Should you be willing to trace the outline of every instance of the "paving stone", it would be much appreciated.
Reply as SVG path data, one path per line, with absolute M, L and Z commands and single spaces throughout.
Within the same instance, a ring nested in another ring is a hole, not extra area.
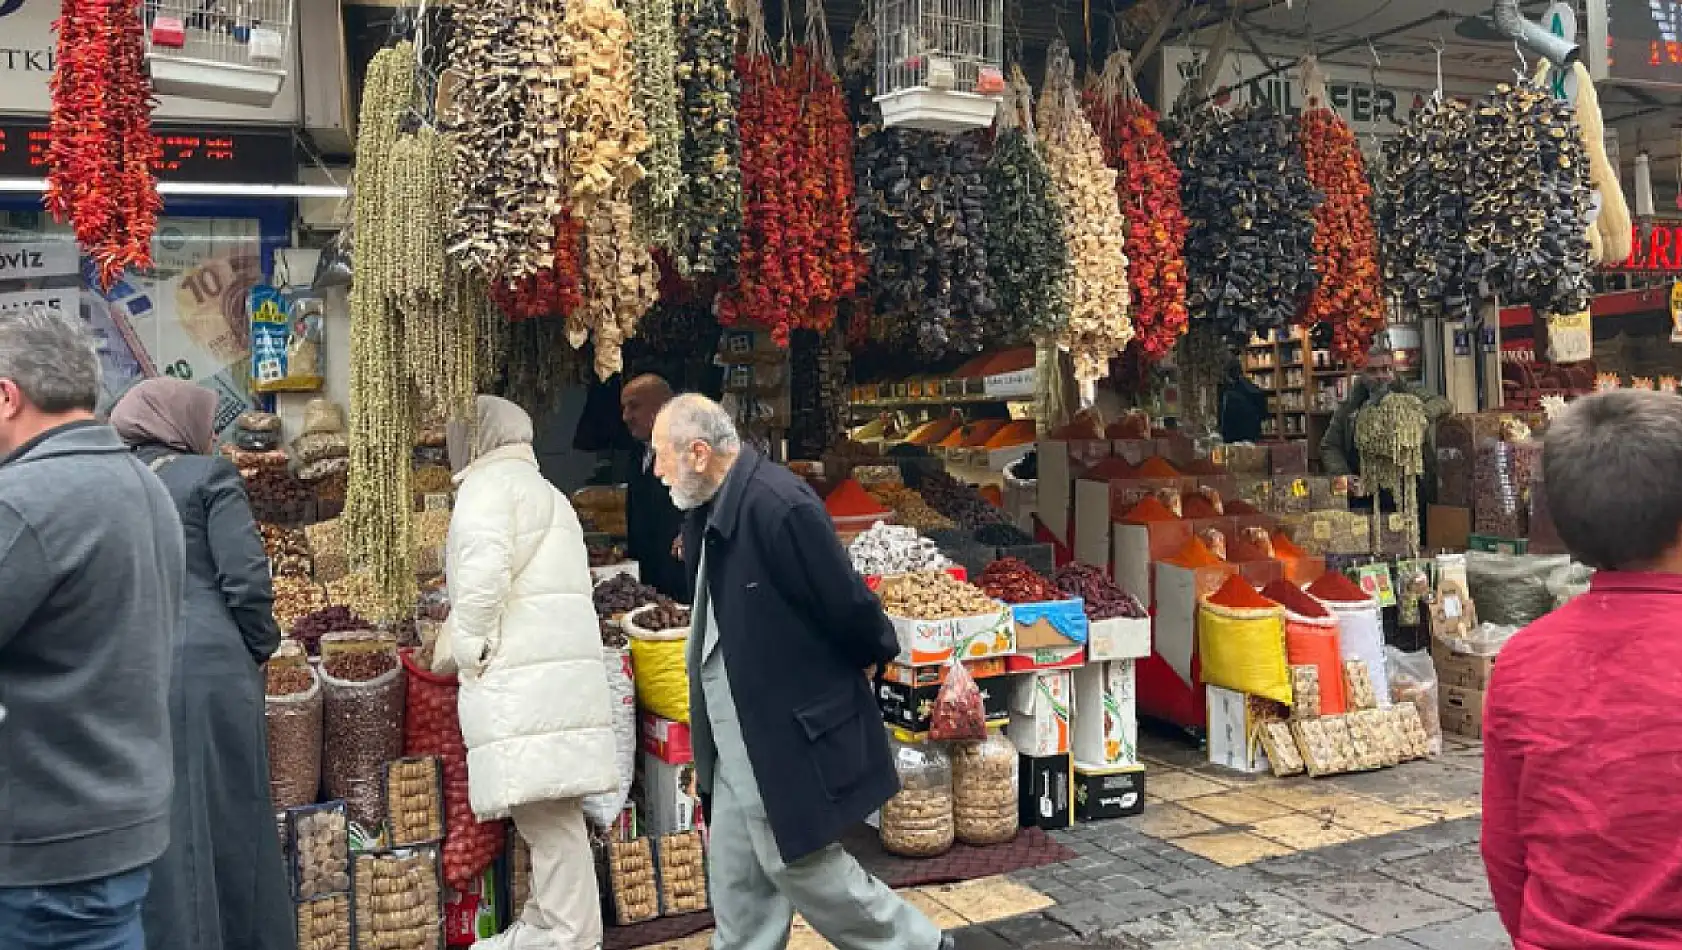
M 1400 936 L 1387 936 L 1350 944 L 1350 950 L 1420 950 L 1420 945 Z
M 1374 935 L 1392 935 L 1468 916 L 1467 907 L 1376 873 L 1366 872 L 1302 886 L 1290 892 L 1292 899 L 1317 912 Z
M 1208 875 L 1162 885 L 1156 888 L 1158 893 L 1193 905 L 1202 904 L 1212 905 L 1240 897 L 1252 890 L 1260 889 L 1267 883 L 1260 875 L 1242 870 L 1221 870 Z
M 1381 874 L 1479 910 L 1488 910 L 1493 905 L 1481 856 L 1471 849 L 1457 848 L 1437 852 L 1408 860 L 1389 863 L 1378 868 Z
M 1285 882 L 1315 881 L 1329 878 L 1340 872 L 1338 868 L 1310 853 L 1298 853 L 1289 856 L 1267 859 L 1248 866 L 1248 870 Z
M 1070 937 L 1072 933 L 1068 928 L 1042 914 L 1034 914 L 991 923 L 987 926 L 990 931 L 1013 947 L 1022 947 Z
M 1404 839 L 1435 849 L 1477 844 L 1481 836 L 1481 817 L 1440 822 L 1415 829 L 1411 829 L 1401 834 Z
M 984 926 L 973 926 L 951 931 L 956 950 L 1016 950 L 1019 944 L 1004 937 Z
M 1427 950 L 1510 950 L 1512 944 L 1496 913 L 1490 911 L 1452 922 L 1409 931 L 1401 935 Z
M 1150 890 L 1140 890 L 1098 898 L 1089 898 L 1049 909 L 1044 913 L 1050 919 L 1083 936 L 1114 928 L 1132 921 L 1178 907 L 1178 902 Z

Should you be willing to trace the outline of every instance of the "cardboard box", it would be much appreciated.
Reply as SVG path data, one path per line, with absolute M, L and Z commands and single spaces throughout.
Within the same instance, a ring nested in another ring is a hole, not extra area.
M 1087 663 L 1086 647 L 1078 645 L 1059 647 L 1046 647 L 1029 650 L 1018 649 L 1017 653 L 1005 659 L 1007 670 L 1011 673 L 1016 673 L 1079 668 Z
M 1487 694 L 1482 691 L 1449 686 L 1439 686 L 1439 708 L 1441 725 L 1444 732 L 1474 739 L 1482 739 L 1483 715 Z
M 497 899 L 502 862 L 491 863 L 463 892 L 445 886 L 443 897 L 443 920 L 445 941 L 448 946 L 471 946 L 478 940 L 491 938 L 504 930 Z
M 955 649 L 961 650 L 962 659 L 970 660 L 1009 655 L 1015 651 L 1014 621 L 1010 609 L 1001 603 L 999 613 L 975 617 L 928 621 L 889 616 L 902 649 L 896 662 L 910 666 L 937 665 L 949 662 Z
M 1174 556 L 1191 538 L 1191 525 L 1182 520 L 1145 523 L 1118 522 L 1112 525 L 1113 549 L 1113 579 L 1121 589 L 1137 598 L 1148 607 L 1152 604 L 1152 563 Z
M 1074 599 L 1011 605 L 1014 626 L 1015 646 L 1018 654 L 1044 648 L 1058 649 L 1082 645 L 1088 641 L 1089 623 L 1081 599 Z
M 1145 806 L 1145 768 L 1141 766 L 1111 769 L 1091 769 L 1077 761 L 1074 774 L 1075 820 L 1082 822 L 1109 820 L 1142 814 Z
M 1067 753 L 1043 756 L 1021 755 L 1019 759 L 1019 784 L 1021 824 L 1025 827 L 1037 827 L 1046 831 L 1068 828 L 1074 823 L 1074 788 L 1072 759 Z
M 1529 549 L 1529 540 L 1525 538 L 1506 538 L 1480 534 L 1472 534 L 1468 536 L 1467 544 L 1468 550 L 1514 556 L 1527 554 Z
M 1455 552 L 1463 551 L 1467 549 L 1472 523 L 1472 510 L 1468 507 L 1432 504 L 1428 507 L 1425 515 L 1426 547 L 1428 551 L 1445 550 Z
M 1260 725 L 1250 706 L 1250 697 L 1242 693 L 1209 684 L 1206 688 L 1208 716 L 1208 751 L 1210 764 L 1248 774 L 1255 774 L 1269 771 L 1270 767 L 1260 743 Z
M 641 812 L 644 832 L 653 835 L 664 835 L 696 830 L 702 822 L 695 768 L 693 764 L 674 765 L 644 751 L 639 754 L 639 768 L 642 774 L 643 808 Z
M 1076 561 L 1109 571 L 1111 518 L 1108 482 L 1079 478 L 1073 485 L 1074 511 L 1074 542 L 1073 553 Z
M 1068 754 L 1071 747 L 1071 720 L 1073 697 L 1072 675 L 1069 670 L 1034 673 L 1017 678 L 1014 685 L 1007 734 L 1021 754 L 1036 757 Z
M 1067 442 L 1055 440 L 1041 440 L 1038 444 L 1037 515 L 1056 542 L 1065 546 L 1070 543 L 1073 506 L 1074 475 L 1079 463 L 1071 464 Z
M 1135 618 L 1120 617 L 1090 623 L 1087 645 L 1087 658 L 1089 662 L 1145 658 L 1151 654 L 1151 621 L 1149 617 Z
M 1072 750 L 1075 760 L 1083 766 L 1107 769 L 1138 766 L 1138 728 L 1134 660 L 1115 660 L 1087 666 L 1073 672 L 1074 697 Z
M 666 719 L 648 711 L 642 711 L 639 716 L 639 737 L 641 750 L 671 765 L 681 765 L 693 762 L 694 757 L 690 725 Z
M 1186 684 L 1193 685 L 1192 660 L 1196 650 L 1196 620 L 1198 599 L 1214 593 L 1238 568 L 1225 562 L 1193 569 L 1168 561 L 1159 561 L 1153 567 L 1155 594 L 1153 616 L 1153 652 L 1168 663 Z
M 878 703 L 885 723 L 911 736 L 921 735 L 929 730 L 932 711 L 947 667 L 917 668 L 919 674 L 926 672 L 942 674 L 931 682 L 923 680 L 920 675 L 918 685 L 890 681 L 884 677 L 877 690 Z M 1002 727 L 1010 720 L 1011 678 L 1001 675 L 974 678 L 982 697 L 984 710 L 990 726 Z
M 1433 644 L 1432 650 L 1434 663 L 1440 687 L 1454 687 L 1468 690 L 1487 691 L 1495 662 L 1496 656 L 1479 656 L 1450 652 L 1440 644 Z

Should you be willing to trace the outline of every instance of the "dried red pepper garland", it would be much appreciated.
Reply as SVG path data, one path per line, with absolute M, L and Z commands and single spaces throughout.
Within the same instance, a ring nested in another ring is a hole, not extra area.
M 1097 83 L 1086 91 L 1084 107 L 1102 143 L 1107 164 L 1118 170 L 1117 189 L 1127 224 L 1128 275 L 1133 295 L 1131 316 L 1141 357 L 1152 364 L 1166 357 L 1187 327 L 1186 274 L 1183 250 L 1187 226 L 1180 202 L 1180 171 L 1158 126 L 1158 115 L 1137 93 L 1125 51 L 1111 54 Z
M 1370 182 L 1355 135 L 1343 118 L 1332 110 L 1323 106 L 1306 110 L 1300 118 L 1299 135 L 1309 181 L 1326 196 L 1315 211 L 1314 264 L 1319 280 L 1299 322 L 1308 327 L 1323 321 L 1332 325 L 1332 352 L 1337 361 L 1361 366 L 1373 338 L 1385 323 Z
M 781 66 L 762 52 L 738 57 L 737 66 L 742 88 L 739 112 L 744 213 L 735 282 L 718 295 L 718 313 L 724 325 L 751 324 L 770 328 L 779 345 L 786 346 L 794 328 L 827 331 L 834 322 L 838 303 L 852 294 L 862 274 L 862 259 L 854 242 L 852 214 L 852 130 L 836 78 L 807 49 L 797 49 L 790 63 Z
M 161 150 L 149 127 L 155 101 L 144 64 L 144 36 L 138 5 L 121 0 L 64 0 L 56 27 L 58 34 L 55 72 L 49 84 L 52 96 L 45 205 L 58 221 L 69 219 L 82 248 L 93 261 L 100 286 L 108 288 L 127 268 L 151 267 L 151 241 L 162 206 L 152 168 Z
M 569 214 L 564 212 L 555 218 L 554 258 L 551 265 L 523 278 L 495 286 L 491 292 L 492 300 L 507 319 L 517 321 L 550 317 L 565 318 L 582 303 L 581 244 L 582 226 Z

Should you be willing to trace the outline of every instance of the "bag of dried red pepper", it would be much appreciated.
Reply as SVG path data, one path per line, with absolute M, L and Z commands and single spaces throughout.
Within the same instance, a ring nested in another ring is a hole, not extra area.
M 966 667 L 955 656 L 938 693 L 931 716 L 930 739 L 937 741 L 981 741 L 987 737 L 986 715 L 980 689 Z

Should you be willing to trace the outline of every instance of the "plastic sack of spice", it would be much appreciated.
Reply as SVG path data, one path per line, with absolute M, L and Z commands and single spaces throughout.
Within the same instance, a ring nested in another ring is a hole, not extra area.
M 320 390 L 324 381 L 321 362 L 324 303 L 320 297 L 306 296 L 289 299 L 285 293 L 267 285 L 256 285 L 248 293 L 252 387 L 259 392 L 306 392 Z
M 1470 596 L 1477 606 L 1479 619 L 1491 623 L 1521 627 L 1529 624 L 1556 608 L 1555 594 L 1548 587 L 1549 577 L 1572 562 L 1567 555 L 1536 556 L 1530 555 L 1510 555 L 1475 551 L 1466 553 L 1466 562 Z
M 1405 652 L 1392 647 L 1386 647 L 1386 664 L 1389 680 L 1390 698 L 1395 704 L 1412 703 L 1417 709 L 1427 737 L 1427 754 L 1434 757 L 1442 752 L 1442 732 L 1439 713 L 1439 683 L 1430 651 Z
M 321 647 L 321 678 L 323 682 L 325 723 L 323 753 L 324 783 L 328 797 L 345 800 L 351 819 L 371 829 L 384 815 L 382 784 L 385 763 L 402 756 L 405 682 L 399 666 L 395 645 L 391 640 L 352 633 L 323 636 Z
M 1285 630 L 1287 658 L 1290 666 L 1312 666 L 1317 670 L 1320 687 L 1319 715 L 1342 715 L 1347 709 L 1343 683 L 1338 621 L 1328 609 L 1290 581 L 1277 578 L 1262 589 L 1262 595 L 1280 605 L 1285 610 Z
M 403 651 L 401 662 L 406 683 L 402 754 L 407 757 L 436 756 L 441 760 L 444 772 L 446 835 L 442 848 L 442 863 L 447 885 L 464 891 L 501 853 L 508 837 L 506 821 L 478 822 L 470 807 L 465 744 L 461 733 L 457 709 L 458 682 L 455 676 L 435 674 L 419 666 L 413 651 Z
M 1215 592 L 1199 602 L 1196 624 L 1201 674 L 1205 683 L 1272 700 L 1289 705 L 1292 699 L 1290 675 L 1285 651 L 1284 612 L 1276 603 L 1262 596 L 1241 576 L 1233 575 Z
M 635 769 L 635 760 L 639 742 L 635 685 L 632 655 L 629 651 L 604 647 L 602 653 L 607 675 L 615 741 L 615 763 L 618 770 L 619 783 L 617 790 L 585 797 L 583 807 L 586 818 L 597 828 L 608 828 L 618 819 L 629 797 Z
M 276 811 L 315 803 L 319 789 L 322 758 L 323 717 L 323 696 L 320 678 L 302 657 L 302 649 L 297 647 L 297 662 L 285 653 L 277 653 L 266 672 L 267 690 L 265 705 L 271 800 Z
M 1385 666 L 1383 618 L 1379 602 L 1339 571 L 1329 571 L 1306 588 L 1307 592 L 1327 607 L 1338 620 L 1340 654 L 1345 661 L 1356 660 L 1364 663 L 1371 679 L 1377 701 L 1381 707 L 1388 707 L 1390 694 Z
M 949 664 L 946 677 L 939 690 L 931 713 L 930 738 L 936 741 L 981 741 L 987 737 L 986 716 L 982 695 L 974 679 L 963 664 L 955 659 Z M 955 651 L 955 656 L 963 651 Z

